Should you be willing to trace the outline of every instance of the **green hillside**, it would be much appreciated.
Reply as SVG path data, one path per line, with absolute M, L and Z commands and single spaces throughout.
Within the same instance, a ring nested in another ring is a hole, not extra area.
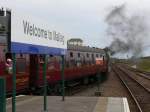
M 138 68 L 142 70 L 150 72 L 150 58 L 142 58 L 140 62 L 138 64 Z

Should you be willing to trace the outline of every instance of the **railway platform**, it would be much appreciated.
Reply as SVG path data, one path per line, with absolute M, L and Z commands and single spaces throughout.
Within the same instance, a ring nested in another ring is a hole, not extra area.
M 48 104 L 48 112 L 130 112 L 127 100 L 126 98 L 110 97 L 66 97 L 64 102 L 62 101 L 60 96 L 48 96 L 47 100 Z M 43 97 L 39 96 L 23 96 L 17 98 L 16 107 L 17 107 L 16 111 L 19 112 L 44 112 L 42 111 L 43 107 Z M 7 102 L 7 108 L 6 106 L 7 112 L 11 112 L 11 99 L 8 99 Z

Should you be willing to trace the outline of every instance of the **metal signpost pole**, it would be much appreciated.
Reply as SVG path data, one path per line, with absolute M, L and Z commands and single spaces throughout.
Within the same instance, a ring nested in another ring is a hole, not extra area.
M 4 78 L 0 78 L 0 112 L 6 112 L 6 83 Z
M 62 81 L 62 101 L 66 100 L 65 99 L 65 81 L 64 72 L 64 68 L 65 64 L 64 66 L 65 62 L 64 63 L 65 59 L 64 61 L 64 55 L 60 56 L 62 57 L 62 65 L 61 69 Z
M 48 112 L 47 107 L 47 81 L 46 77 L 47 63 L 47 55 L 45 55 L 44 58 L 43 70 L 43 74 L 44 84 L 44 112 Z
M 12 101 L 12 112 L 16 112 L 16 57 L 15 53 L 11 54 L 13 55 L 13 88 Z

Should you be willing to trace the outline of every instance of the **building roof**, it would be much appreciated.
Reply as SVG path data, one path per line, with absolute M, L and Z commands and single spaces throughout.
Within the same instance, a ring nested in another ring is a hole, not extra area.
M 79 38 L 73 38 L 67 41 L 69 42 L 78 41 L 83 42 L 83 40 Z
M 104 53 L 104 50 L 99 48 L 92 47 L 86 46 L 80 46 L 72 45 L 68 45 L 67 48 L 69 50 L 79 51 L 84 52 L 90 52 L 101 53 L 99 52 Z

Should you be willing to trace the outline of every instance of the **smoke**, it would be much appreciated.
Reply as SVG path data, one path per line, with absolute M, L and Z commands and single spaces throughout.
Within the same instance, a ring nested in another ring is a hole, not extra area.
M 129 54 L 133 57 L 138 57 L 142 56 L 143 48 L 144 50 L 144 45 L 145 37 L 146 37 L 148 32 L 147 28 L 146 17 L 142 15 L 138 14 L 134 14 L 130 15 L 127 13 L 126 7 L 125 5 L 121 5 L 121 6 L 113 8 L 108 14 L 105 20 L 108 25 L 107 34 L 107 35 L 113 39 L 113 40 L 110 46 L 109 47 L 110 50 L 112 55 L 115 55 L 119 53 L 124 54 L 131 53 Z
M 112 55 L 114 55 L 116 53 L 121 52 L 119 53 L 124 53 L 128 51 L 130 49 L 128 45 L 126 45 L 128 44 L 124 42 L 117 38 L 115 38 L 111 44 L 110 47 L 111 52 L 112 50 Z

